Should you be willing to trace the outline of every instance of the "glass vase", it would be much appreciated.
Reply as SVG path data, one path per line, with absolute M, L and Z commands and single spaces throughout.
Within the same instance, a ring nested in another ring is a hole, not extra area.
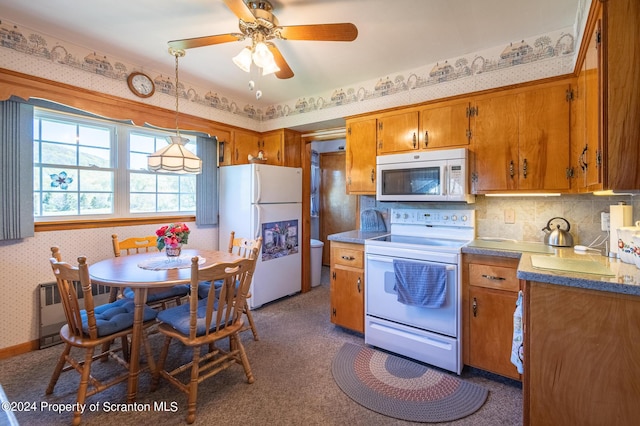
M 182 244 L 178 243 L 180 244 L 173 245 L 169 245 L 165 246 L 165 251 L 167 256 L 169 260 L 177 260 L 181 254 L 181 250 Z

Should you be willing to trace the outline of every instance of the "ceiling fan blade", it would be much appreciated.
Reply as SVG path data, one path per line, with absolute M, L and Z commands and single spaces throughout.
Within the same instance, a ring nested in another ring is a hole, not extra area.
M 355 40 L 358 34 L 357 28 L 354 24 L 348 23 L 339 23 L 335 24 L 322 24 L 310 25 L 288 26 L 283 26 L 278 28 L 282 39 L 295 40 L 308 40 L 331 41 L 351 41 Z
M 245 22 L 255 22 L 255 17 L 249 8 L 243 0 L 223 0 L 226 5 L 237 17 Z
M 280 69 L 281 70 L 275 73 L 276 77 L 280 79 L 286 79 L 290 78 L 294 76 L 294 74 L 279 50 L 275 44 L 268 42 L 267 45 L 271 53 L 273 54 L 275 62 Z
M 199 37 L 186 39 L 169 41 L 168 46 L 176 49 L 187 49 L 201 47 L 205 46 L 225 43 L 230 42 L 237 41 L 241 38 L 233 34 L 219 34 L 221 35 L 216 35 Z

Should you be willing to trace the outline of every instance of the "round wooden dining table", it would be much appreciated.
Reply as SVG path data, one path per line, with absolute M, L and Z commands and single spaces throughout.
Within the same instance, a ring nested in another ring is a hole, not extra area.
M 143 330 L 143 312 L 147 296 L 147 290 L 155 288 L 164 288 L 179 284 L 189 284 L 191 277 L 191 259 L 198 255 L 200 268 L 223 262 L 232 262 L 242 257 L 223 251 L 213 250 L 183 249 L 178 260 L 169 260 L 165 253 L 155 252 L 130 255 L 105 259 L 89 266 L 89 272 L 93 283 L 113 287 L 123 288 L 128 287 L 134 291 L 134 320 L 131 341 L 127 402 L 134 402 L 137 394 L 138 380 L 140 371 L 139 362 Z

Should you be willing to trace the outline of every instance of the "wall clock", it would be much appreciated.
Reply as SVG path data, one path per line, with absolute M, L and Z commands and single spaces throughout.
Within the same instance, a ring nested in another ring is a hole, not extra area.
M 127 79 L 128 86 L 131 91 L 137 96 L 143 98 L 147 98 L 153 95 L 155 91 L 155 85 L 152 79 L 147 75 L 143 73 L 139 72 L 132 72 Z

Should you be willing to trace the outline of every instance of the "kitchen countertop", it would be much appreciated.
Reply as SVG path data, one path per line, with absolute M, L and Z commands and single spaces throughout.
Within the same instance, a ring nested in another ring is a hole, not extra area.
M 365 240 L 368 239 L 374 238 L 388 234 L 388 232 L 372 231 L 353 230 L 349 231 L 328 235 L 327 239 L 330 241 L 342 242 L 349 243 L 364 244 Z
M 523 242 L 508 240 L 476 239 L 462 248 L 462 253 L 516 258 L 520 259 L 517 274 L 519 279 L 587 289 L 640 296 L 640 270 L 633 264 L 624 263 L 617 259 L 610 259 L 595 252 L 579 253 L 574 252 L 573 248 L 557 248 L 548 246 L 542 243 L 532 242 Z M 327 236 L 328 240 L 347 243 L 364 244 L 365 240 L 388 234 L 387 232 L 353 230 Z M 561 269 L 564 262 L 568 270 L 555 269 L 559 264 Z M 548 262 L 554 269 L 542 268 Z M 590 268 L 594 273 L 575 272 L 589 270 Z M 602 269 L 606 274 L 599 274 L 597 269 Z
M 462 248 L 462 253 L 519 258 L 517 277 L 521 279 L 587 289 L 640 296 L 640 270 L 633 264 L 624 263 L 617 259 L 611 259 L 594 252 L 576 253 L 573 248 L 556 248 L 547 246 L 541 243 L 523 242 L 500 242 L 475 240 Z M 540 267 L 541 262 L 546 261 L 561 265 L 565 259 L 569 270 L 584 263 L 584 270 L 600 268 L 607 271 L 606 274 L 576 272 L 568 270 L 549 269 Z

